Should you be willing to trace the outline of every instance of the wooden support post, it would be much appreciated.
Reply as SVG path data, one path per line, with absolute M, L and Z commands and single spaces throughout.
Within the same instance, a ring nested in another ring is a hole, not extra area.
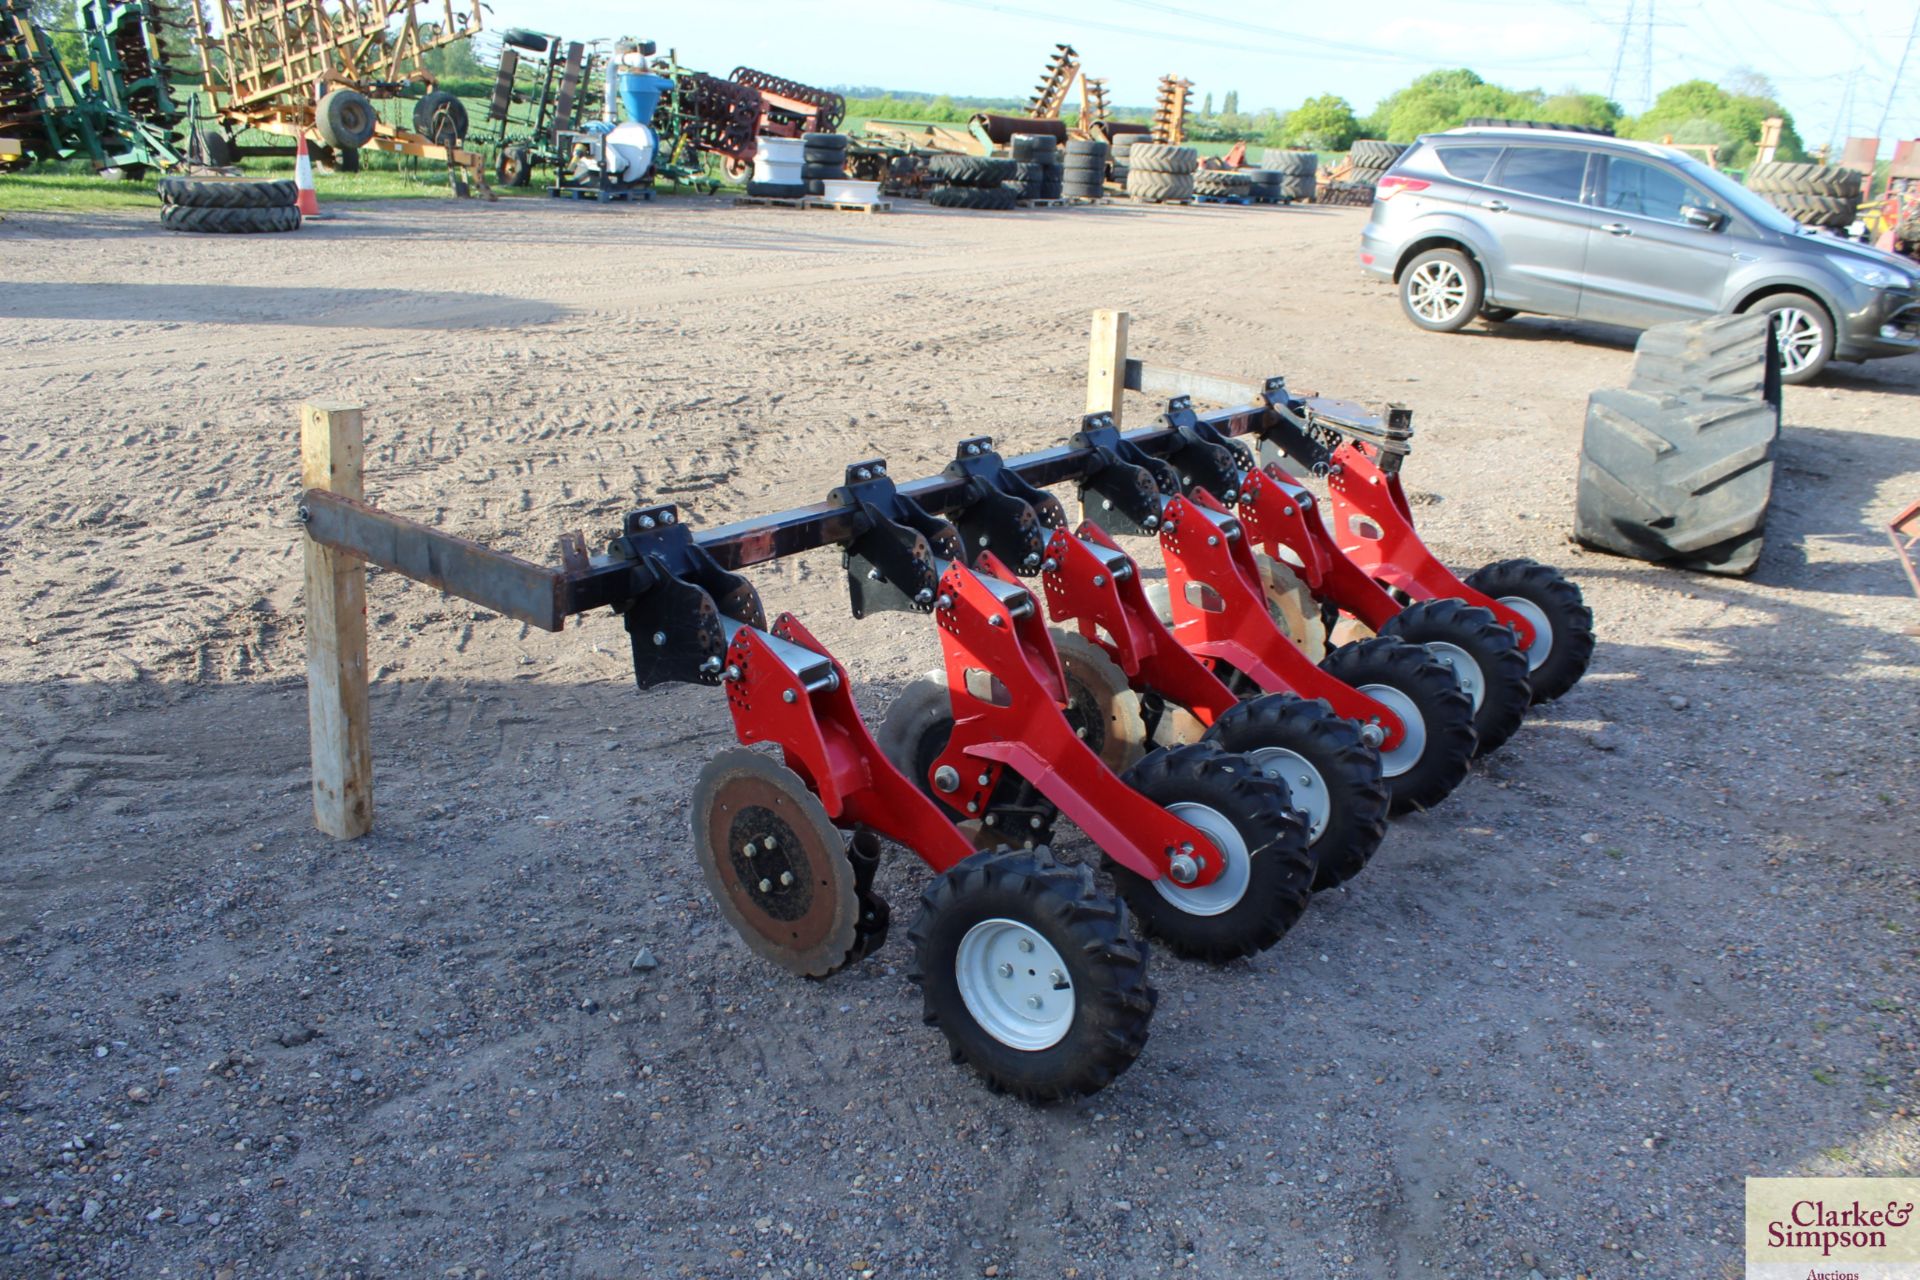
M 1086 413 L 1110 413 L 1116 426 L 1121 425 L 1129 319 L 1127 311 L 1098 310 L 1093 313 L 1087 384 Z
M 312 793 L 316 826 L 333 837 L 350 840 L 365 834 L 372 828 L 373 810 L 368 690 L 365 562 L 356 556 L 325 547 L 304 539 Z M 303 487 L 327 490 L 357 500 L 363 500 L 363 417 L 358 406 L 307 403 L 301 409 Z

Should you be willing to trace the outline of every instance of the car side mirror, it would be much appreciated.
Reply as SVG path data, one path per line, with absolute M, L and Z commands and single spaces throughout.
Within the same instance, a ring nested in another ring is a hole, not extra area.
M 1691 225 L 1712 231 L 1718 231 L 1726 225 L 1727 216 L 1717 210 L 1695 206 L 1686 206 L 1681 211 L 1683 220 Z

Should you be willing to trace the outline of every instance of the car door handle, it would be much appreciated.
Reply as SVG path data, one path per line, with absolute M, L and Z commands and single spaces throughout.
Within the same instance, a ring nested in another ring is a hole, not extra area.
M 1482 202 L 1482 207 L 1490 211 L 1497 212 L 1503 212 L 1508 211 L 1510 207 L 1507 202 L 1497 199 L 1490 199 Z
M 1617 237 L 1632 235 L 1632 229 L 1624 223 L 1608 223 L 1599 228 Z

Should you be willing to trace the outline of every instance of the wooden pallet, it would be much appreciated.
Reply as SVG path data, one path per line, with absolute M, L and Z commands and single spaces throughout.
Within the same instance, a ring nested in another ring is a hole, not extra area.
M 782 198 L 742 195 L 734 197 L 733 202 L 734 207 L 747 206 L 783 207 L 797 209 L 805 207 L 807 197 Z
M 549 197 L 600 202 L 625 201 L 639 199 L 651 201 L 653 197 L 652 189 L 604 190 L 552 186 L 548 188 Z
M 891 201 L 881 200 L 873 203 L 830 201 L 823 198 L 809 196 L 801 203 L 804 208 L 872 214 L 890 213 L 893 208 Z
M 1113 203 L 1113 197 L 1102 196 L 1100 197 L 1067 197 L 1063 202 L 1070 205 L 1104 205 Z
M 1015 202 L 1018 208 L 1049 208 L 1066 207 L 1072 202 L 1063 198 L 1053 198 L 1051 199 L 1022 199 Z

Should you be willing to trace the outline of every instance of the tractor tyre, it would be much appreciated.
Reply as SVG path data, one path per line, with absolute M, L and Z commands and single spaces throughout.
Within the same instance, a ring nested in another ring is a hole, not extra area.
M 1777 387 L 1769 391 L 1769 348 L 1777 350 L 1770 332 L 1770 316 L 1748 313 L 1656 326 L 1645 331 L 1637 342 L 1628 388 L 1633 391 L 1672 396 L 1701 395 L 1758 400 L 1778 396 Z
M 806 196 L 808 192 L 805 182 L 795 183 L 759 182 L 750 180 L 744 185 L 747 196 L 769 199 L 796 199 Z
M 830 151 L 844 154 L 852 143 L 849 135 L 837 133 L 809 133 L 802 134 L 803 145 L 805 149 L 826 152 Z
M 1089 868 L 1058 865 L 1045 850 L 1001 850 L 978 853 L 929 882 L 908 937 L 914 953 L 907 977 L 922 990 L 924 1023 L 945 1033 L 955 1060 L 969 1063 L 992 1086 L 1032 1103 L 1096 1093 L 1129 1068 L 1144 1047 L 1158 997 L 1148 978 L 1148 950 L 1132 936 L 1124 903 L 1097 890 Z
M 802 166 L 802 181 L 817 182 L 828 180 L 842 180 L 847 177 L 844 166 L 837 164 L 832 165 L 808 163 Z
M 1773 452 L 1780 425 L 1779 407 L 1764 400 L 1687 399 L 1605 388 L 1590 395 L 1577 483 L 1575 538 L 1589 547 L 1710 572 L 1737 574 L 1750 572 L 1758 558 L 1773 480 Z
M 1469 696 L 1474 709 L 1475 755 L 1487 755 L 1505 743 L 1519 728 L 1532 699 L 1527 658 L 1520 649 L 1513 631 L 1499 622 L 1491 611 L 1454 598 L 1414 602 L 1388 621 L 1379 632 L 1426 648 L 1446 665 Z
M 1356 169 L 1385 172 L 1407 149 L 1407 144 L 1371 139 L 1357 139 L 1350 145 L 1349 158 Z
M 1826 195 L 1792 193 L 1767 193 L 1764 198 L 1803 225 L 1832 229 L 1842 229 L 1854 222 L 1858 212 L 1858 200 Z
M 1189 147 L 1146 142 L 1136 144 L 1129 148 L 1127 162 L 1130 168 L 1159 174 L 1186 175 L 1194 174 L 1198 168 L 1198 151 Z
M 1336 715 L 1323 700 L 1306 700 L 1288 694 L 1270 694 L 1242 702 L 1219 717 L 1204 736 L 1224 750 L 1245 755 L 1259 769 L 1288 783 L 1292 805 L 1302 816 L 1316 869 L 1313 890 L 1332 888 L 1358 874 L 1381 844 L 1387 829 L 1389 795 L 1378 752 L 1364 743 L 1356 725 Z
M 315 112 L 315 130 L 326 144 L 338 150 L 356 151 L 374 137 L 377 118 L 372 102 L 363 94 L 351 89 L 334 89 L 320 99 Z
M 496 178 L 503 187 L 523 188 L 529 186 L 534 165 L 531 150 L 526 146 L 513 146 L 502 150 L 496 161 Z
M 302 223 L 299 209 L 292 207 L 260 208 L 209 208 L 180 205 L 164 205 L 161 210 L 161 224 L 164 229 L 187 232 L 240 234 L 296 231 Z
M 1466 585 L 1525 616 L 1535 629 L 1535 642 L 1523 652 L 1528 664 L 1532 702 L 1538 705 L 1564 695 L 1582 678 L 1590 663 L 1595 646 L 1592 614 L 1578 587 L 1553 568 L 1528 559 L 1518 558 L 1490 563 L 1466 577 Z
M 292 208 L 296 204 L 298 193 L 295 183 L 289 180 L 255 181 L 201 181 L 182 178 L 161 178 L 157 184 L 157 192 L 163 204 L 191 208 L 220 209 L 253 209 Z
M 1174 174 L 1134 167 L 1130 169 L 1126 181 L 1126 190 L 1129 197 L 1142 202 L 1182 202 L 1190 200 L 1194 194 L 1194 177 L 1190 174 Z
M 1769 162 L 1756 164 L 1747 172 L 1746 183 L 1749 190 L 1765 195 L 1806 195 L 1832 197 L 1857 203 L 1862 194 L 1862 175 L 1853 169 L 1812 163 Z
M 1246 174 L 1234 171 L 1214 170 L 1198 170 L 1194 175 L 1194 195 L 1230 198 L 1248 196 L 1252 183 Z
M 986 187 L 956 186 L 935 186 L 928 195 L 929 203 L 937 207 L 960 209 L 1007 211 L 1016 208 L 1017 198 L 1013 190 L 1004 186 Z
M 1400 717 L 1407 731 L 1401 745 L 1381 755 L 1394 814 L 1432 807 L 1452 792 L 1467 775 L 1476 744 L 1472 703 L 1450 670 L 1424 648 L 1390 637 L 1373 637 L 1339 647 L 1320 665 L 1330 674 L 1389 707 Z
M 1014 160 L 973 156 L 944 154 L 931 156 L 926 167 L 929 177 L 936 182 L 952 186 L 994 189 L 1015 177 Z
M 1316 179 L 1311 175 L 1289 176 L 1280 183 L 1280 194 L 1283 199 L 1297 201 L 1314 201 L 1317 194 Z
M 1180 955 L 1217 963 L 1256 954 L 1277 942 L 1303 913 L 1315 878 L 1314 860 L 1284 780 L 1269 777 L 1247 759 L 1201 742 L 1153 753 L 1127 774 L 1126 781 L 1137 791 L 1204 833 L 1228 862 L 1218 879 L 1204 886 L 1184 889 L 1167 877 L 1151 881 L 1108 859 L 1106 864 L 1128 904 L 1149 934 L 1162 939 Z
M 1070 165 L 1074 159 L 1093 159 L 1104 163 L 1111 153 L 1111 149 L 1108 144 L 1094 139 L 1070 139 L 1066 145 L 1064 153 Z

